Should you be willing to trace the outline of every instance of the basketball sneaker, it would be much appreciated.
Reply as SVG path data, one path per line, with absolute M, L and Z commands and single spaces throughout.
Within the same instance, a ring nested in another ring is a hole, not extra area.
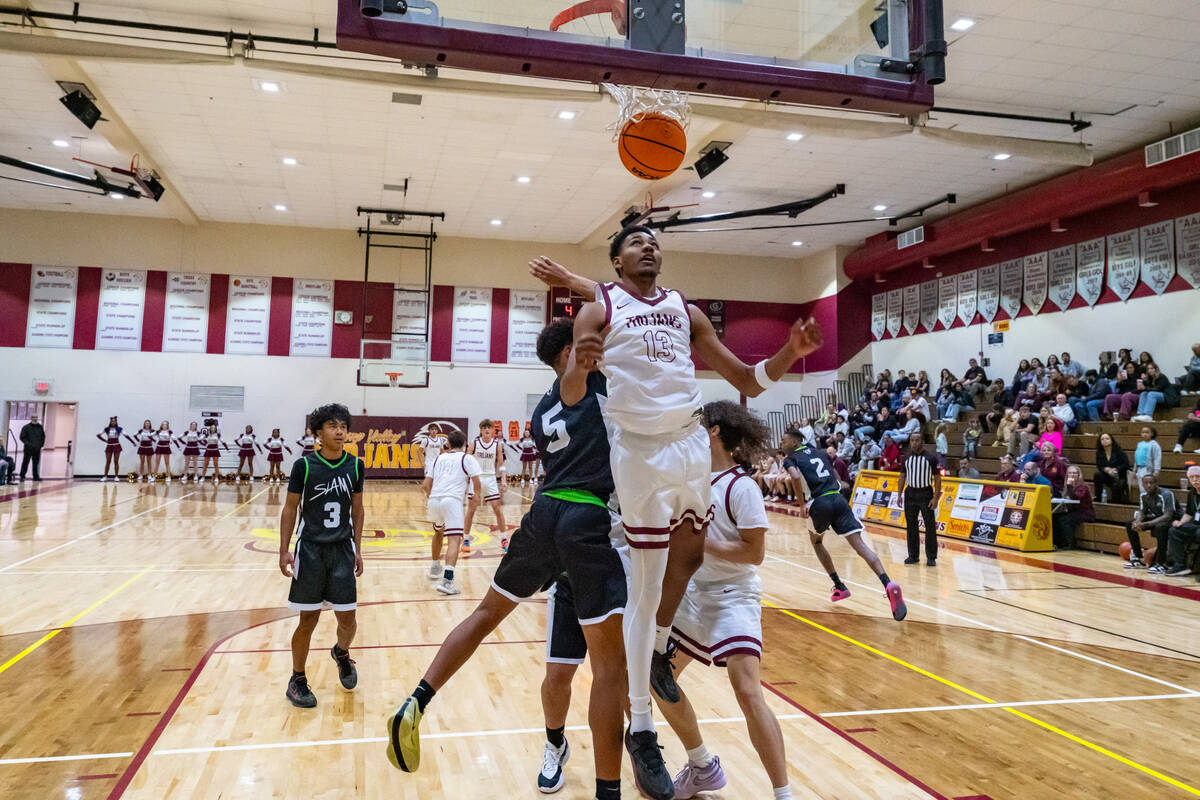
M 901 621 L 906 617 L 907 611 L 906 605 L 903 599 L 901 588 L 898 584 L 893 581 L 887 584 L 886 591 L 891 607 L 893 616 L 896 621 Z
M 843 586 L 834 586 L 831 593 L 831 599 L 834 603 L 848 598 L 852 595 L 847 586 L 841 585 Z
M 461 594 L 461 591 L 454 580 L 448 580 L 444 578 L 435 585 L 435 590 L 445 595 L 456 595 Z
M 437 581 L 442 577 L 443 569 L 441 562 L 433 562 L 430 566 L 428 574 L 429 581 Z
M 340 681 L 343 687 L 348 690 L 352 690 L 356 687 L 358 678 L 357 671 L 355 666 L 356 662 L 349 658 L 349 651 L 343 651 L 341 655 L 338 654 L 339 647 L 335 644 L 331 649 L 330 653 L 338 668 Z
M 625 736 L 625 745 L 631 759 L 637 788 L 646 796 L 654 800 L 673 800 L 675 793 L 673 781 L 665 765 L 655 731 L 641 731 L 634 733 L 627 729 Z
M 673 644 L 668 644 L 667 653 L 653 652 L 652 656 L 650 678 L 650 684 L 655 693 L 659 698 L 668 703 L 678 703 L 680 699 L 679 690 L 673 675 L 673 666 L 671 662 L 675 653 L 675 648 Z
M 1146 569 L 1146 564 L 1142 560 L 1134 557 L 1123 565 L 1125 569 Z
M 470 555 L 471 551 L 471 543 L 469 537 L 464 536 L 460 548 L 460 553 L 464 555 Z
M 388 759 L 393 766 L 405 772 L 414 772 L 418 769 L 420 761 L 420 748 L 419 725 L 422 715 L 416 698 L 409 695 L 394 713 L 387 718 L 387 725 L 389 736 L 387 751 Z
M 561 748 L 555 746 L 548 741 L 545 743 L 541 768 L 538 775 L 537 784 L 539 791 L 545 794 L 557 792 L 564 785 L 563 767 L 570 758 L 570 750 L 569 743 L 565 739 Z
M 694 797 L 700 792 L 716 791 L 726 786 L 726 779 L 718 757 L 714 756 L 710 764 L 701 768 L 696 767 L 689 763 L 674 778 L 675 797 L 681 800 Z
M 1157 564 L 1156 565 L 1150 566 L 1147 571 L 1150 574 L 1165 574 L 1165 566 Z
M 303 673 L 299 675 L 293 675 L 289 681 L 286 693 L 286 697 L 294 706 L 302 708 L 311 708 L 317 706 L 317 700 L 308 685 L 306 677 Z

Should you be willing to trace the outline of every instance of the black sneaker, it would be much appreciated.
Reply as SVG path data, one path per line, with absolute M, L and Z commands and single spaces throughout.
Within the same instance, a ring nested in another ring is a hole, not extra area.
M 937 562 L 936 559 L 928 559 L 926 563 L 927 567 L 936 567 Z
M 331 649 L 330 653 L 338 667 L 340 681 L 343 687 L 348 690 L 354 689 L 357 684 L 357 671 L 355 665 L 356 662 L 350 659 L 348 650 L 344 655 L 339 656 L 337 652 L 337 647 L 335 644 Z
M 675 653 L 675 648 L 673 644 L 669 644 L 666 653 L 653 652 L 652 657 L 650 676 L 650 684 L 656 695 L 666 703 L 678 703 L 680 699 L 679 689 L 673 675 L 673 666 L 671 662 Z
M 915 564 L 919 563 L 919 558 L 911 557 L 907 557 L 903 563 L 907 565 L 911 564 Z
M 295 675 L 289 680 L 286 697 L 294 706 L 302 708 L 311 708 L 317 706 L 317 701 L 315 695 L 310 691 L 305 674 Z
M 644 795 L 654 800 L 673 800 L 675 793 L 673 779 L 667 771 L 655 731 L 641 731 L 634 733 L 627 729 L 625 736 L 625 746 L 629 753 L 633 768 L 636 786 Z

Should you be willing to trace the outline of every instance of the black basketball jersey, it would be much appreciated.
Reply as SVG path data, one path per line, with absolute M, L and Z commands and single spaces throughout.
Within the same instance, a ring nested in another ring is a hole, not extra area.
M 538 404 L 532 418 L 531 431 L 547 475 L 540 490 L 570 489 L 585 490 L 606 501 L 614 489 L 609 458 L 610 452 L 607 434 L 601 411 L 601 398 L 607 398 L 606 377 L 598 371 L 587 374 L 587 391 L 582 400 L 573 406 L 565 407 L 561 400 L 560 383 L 557 379 Z
M 814 499 L 828 493 L 840 491 L 841 486 L 827 454 L 823 451 L 807 446 L 801 446 L 784 460 L 784 469 L 789 470 L 793 467 L 799 471 L 807 485 L 810 497 Z
M 361 460 L 344 451 L 341 459 L 332 463 L 323 458 L 319 452 L 312 452 L 296 460 L 293 466 L 287 492 L 300 494 L 299 524 L 296 533 L 297 537 L 316 543 L 330 543 L 353 538 L 352 495 L 363 492 L 363 468 Z

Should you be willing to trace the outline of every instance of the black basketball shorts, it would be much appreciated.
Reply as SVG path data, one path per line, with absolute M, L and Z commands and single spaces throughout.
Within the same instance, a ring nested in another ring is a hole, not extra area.
M 809 509 L 810 515 L 816 533 L 823 533 L 831 527 L 836 535 L 843 536 L 864 531 L 861 521 L 854 514 L 849 502 L 839 493 L 830 493 L 816 498 L 812 503 Z
M 550 588 L 548 595 L 546 630 L 547 651 L 546 658 L 548 663 L 582 664 L 586 658 L 587 650 L 586 640 L 576 612 L 575 601 L 569 579 L 561 575 Z
M 327 602 L 336 612 L 356 609 L 355 553 L 353 540 L 347 539 L 330 543 L 313 543 L 301 537 L 295 542 L 293 576 L 289 593 L 289 609 L 303 611 L 320 610 Z

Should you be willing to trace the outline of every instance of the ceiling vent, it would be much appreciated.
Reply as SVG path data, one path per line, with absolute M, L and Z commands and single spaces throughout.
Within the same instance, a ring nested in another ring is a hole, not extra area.
M 1145 146 L 1144 150 L 1146 167 L 1150 167 L 1194 153 L 1200 152 L 1200 128 Z
M 897 239 L 897 249 L 903 249 L 923 243 L 925 240 L 923 226 L 919 226 L 910 230 L 900 234 Z

